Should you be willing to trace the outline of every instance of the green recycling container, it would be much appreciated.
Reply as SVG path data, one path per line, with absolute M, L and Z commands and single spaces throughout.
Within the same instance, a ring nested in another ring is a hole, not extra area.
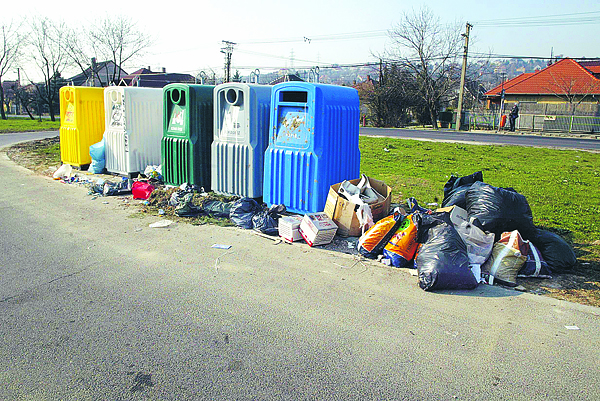
M 178 186 L 185 183 L 201 186 L 208 192 L 211 188 L 211 145 L 213 138 L 213 120 L 214 116 L 213 105 L 214 85 L 199 85 L 175 83 L 163 87 L 164 110 L 163 119 L 163 137 L 161 141 L 161 152 L 163 177 L 166 184 Z

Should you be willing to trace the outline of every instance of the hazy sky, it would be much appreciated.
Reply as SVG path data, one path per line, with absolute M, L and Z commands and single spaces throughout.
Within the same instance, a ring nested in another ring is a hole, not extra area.
M 107 0 L 86 2 L 69 0 L 58 2 L 27 0 L 24 4 L 14 1 L 3 3 L 1 21 L 35 12 L 56 19 L 62 19 L 69 24 L 88 23 L 97 17 L 108 13 L 129 15 L 156 39 L 154 46 L 132 66 L 125 67 L 127 72 L 149 66 L 155 71 L 163 67 L 170 72 L 184 72 L 194 74 L 201 70 L 208 71 L 212 68 L 222 75 L 224 59 L 221 49 L 223 39 L 237 43 L 233 51 L 232 68 L 247 74 L 251 69 L 258 68 L 264 73 L 283 67 L 293 66 L 297 68 L 313 66 L 319 64 L 350 64 L 376 61 L 372 54 L 382 53 L 391 44 L 385 32 L 401 20 L 402 14 L 425 4 L 444 22 L 460 22 L 463 30 L 466 22 L 472 23 L 470 50 L 473 54 L 490 52 L 505 55 L 549 57 L 552 47 L 555 53 L 571 57 L 600 57 L 600 1 L 571 0 L 517 1 L 434 0 L 422 3 L 410 1 L 306 0 L 293 2 L 283 1 L 253 0 L 146 2 L 148 3 Z

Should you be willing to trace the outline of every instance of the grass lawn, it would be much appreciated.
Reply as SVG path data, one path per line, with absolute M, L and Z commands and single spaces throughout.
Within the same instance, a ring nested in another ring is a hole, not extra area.
M 32 120 L 28 118 L 18 117 L 5 120 L 0 119 L 0 133 L 28 132 L 35 131 L 47 131 L 58 130 L 60 126 L 60 121 L 53 122 L 48 119 L 44 119 L 40 122 L 38 119 Z

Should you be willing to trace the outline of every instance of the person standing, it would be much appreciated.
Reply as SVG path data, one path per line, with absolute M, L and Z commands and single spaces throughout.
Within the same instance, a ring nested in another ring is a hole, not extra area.
M 515 131 L 515 124 L 516 120 L 519 116 L 519 110 L 518 103 L 515 103 L 509 115 L 509 119 L 510 131 L 513 132 Z

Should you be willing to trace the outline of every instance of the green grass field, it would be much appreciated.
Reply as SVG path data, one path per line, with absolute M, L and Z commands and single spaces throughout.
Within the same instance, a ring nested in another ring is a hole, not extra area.
M 0 119 L 0 133 L 28 132 L 35 131 L 45 131 L 58 130 L 60 126 L 60 122 L 58 121 L 53 122 L 48 119 L 44 119 L 40 122 L 38 119 L 32 120 L 28 118 L 18 117 L 14 118 L 9 118 L 8 120 L 4 120 Z
M 393 190 L 393 202 L 400 202 L 409 197 L 414 197 L 422 204 L 434 202 L 441 204 L 443 197 L 443 187 L 452 173 L 463 176 L 482 170 L 485 182 L 498 187 L 512 187 L 527 198 L 532 210 L 535 224 L 557 232 L 574 243 L 578 257 L 583 260 L 590 259 L 600 260 L 600 153 L 569 150 L 546 149 L 526 147 L 489 145 L 485 146 L 382 138 L 360 137 L 361 157 L 361 171 L 371 177 L 385 181 Z

